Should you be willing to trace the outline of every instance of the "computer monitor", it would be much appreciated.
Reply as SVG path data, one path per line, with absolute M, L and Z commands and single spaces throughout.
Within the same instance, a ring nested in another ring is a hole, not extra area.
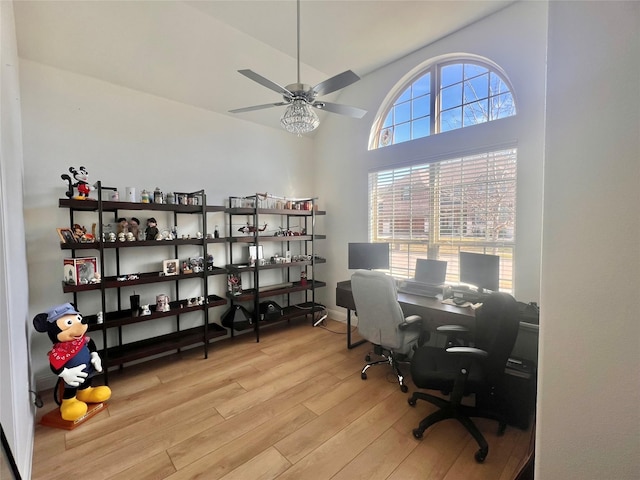
M 415 274 L 414 279 L 417 282 L 429 285 L 440 285 L 444 284 L 446 279 L 447 261 L 444 261 L 432 259 L 424 259 L 420 258 L 416 260 Z
M 365 269 L 369 270 L 378 269 L 389 269 L 390 264 L 389 257 L 389 243 L 348 243 L 348 269 Z
M 472 285 L 478 287 L 479 291 L 488 290 L 495 291 L 499 291 L 499 265 L 500 257 L 495 255 L 491 255 L 468 252 L 460 252 L 459 256 L 460 274 L 460 282 Z

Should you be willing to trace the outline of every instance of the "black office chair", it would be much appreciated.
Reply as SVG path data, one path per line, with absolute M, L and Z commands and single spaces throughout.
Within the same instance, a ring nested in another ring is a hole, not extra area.
M 439 407 L 437 411 L 424 418 L 413 432 L 415 438 L 422 438 L 424 431 L 432 425 L 444 419 L 456 419 L 467 429 L 477 442 L 480 448 L 475 455 L 476 462 L 483 463 L 488 453 L 489 447 L 484 437 L 470 417 L 482 417 L 499 421 L 498 435 L 502 435 L 506 427 L 503 384 L 506 364 L 515 342 L 519 330 L 518 308 L 517 303 L 511 295 L 496 292 L 491 294 L 476 312 L 476 326 L 473 346 L 459 346 L 440 348 L 425 346 L 416 350 L 411 361 L 411 373 L 413 382 L 417 388 L 436 390 L 449 395 L 449 400 L 419 391 L 414 392 L 407 402 L 414 407 L 418 399 L 425 400 Z M 476 394 L 476 403 L 474 407 L 460 404 L 464 395 Z
M 414 315 L 405 318 L 397 299 L 397 293 L 395 281 L 392 277 L 381 272 L 358 270 L 351 276 L 351 283 L 354 301 L 358 318 L 358 331 L 360 335 L 374 345 L 374 350 L 365 357 L 367 363 L 360 372 L 363 380 L 367 379 L 367 370 L 372 366 L 382 364 L 388 364 L 392 367 L 402 391 L 407 392 L 408 388 L 404 383 L 404 377 L 399 366 L 399 360 L 405 359 L 408 361 L 415 347 L 423 341 L 428 333 L 422 330 L 422 317 Z M 371 360 L 372 352 L 380 359 Z

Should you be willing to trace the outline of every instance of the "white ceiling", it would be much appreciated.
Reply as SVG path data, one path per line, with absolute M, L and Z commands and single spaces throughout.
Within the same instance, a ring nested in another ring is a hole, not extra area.
M 296 1 L 290 0 L 102 1 L 14 0 L 14 7 L 19 57 L 24 58 L 198 107 L 225 114 L 231 109 L 280 101 L 278 94 L 240 75 L 236 70 L 248 68 L 282 86 L 297 82 L 296 53 Z M 300 10 L 301 48 L 301 81 L 312 86 L 349 68 L 361 77 L 385 65 L 503 8 L 515 0 L 444 0 L 440 1 L 366 0 L 302 0 Z M 247 120 L 278 128 L 282 107 L 234 115 Z M 323 98 L 335 101 L 335 94 Z

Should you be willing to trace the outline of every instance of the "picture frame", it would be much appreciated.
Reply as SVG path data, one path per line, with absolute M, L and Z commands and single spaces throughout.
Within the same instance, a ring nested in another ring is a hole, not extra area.
M 66 244 L 73 243 L 77 243 L 77 240 L 73 233 L 72 229 L 70 228 L 57 228 L 57 232 L 60 238 L 61 242 L 62 243 Z
M 163 261 L 163 272 L 165 276 L 169 276 L 178 275 L 180 271 L 180 264 L 178 259 L 169 259 Z

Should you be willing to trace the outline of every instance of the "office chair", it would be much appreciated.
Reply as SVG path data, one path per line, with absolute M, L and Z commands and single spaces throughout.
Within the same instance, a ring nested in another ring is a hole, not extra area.
M 426 336 L 422 331 L 422 320 L 421 316 L 413 315 L 405 318 L 397 298 L 396 281 L 390 276 L 380 272 L 358 270 L 351 276 L 351 284 L 358 320 L 358 332 L 363 338 L 372 343 L 374 347 L 373 352 L 381 359 L 377 360 L 371 360 L 371 351 L 365 358 L 366 364 L 362 370 L 361 375 L 362 380 L 367 380 L 367 370 L 372 366 L 382 364 L 389 364 L 395 373 L 402 392 L 407 392 L 408 388 L 404 383 L 404 378 L 397 361 L 404 359 L 408 359 L 416 346 Z
M 456 346 L 443 349 L 426 346 L 418 348 L 411 359 L 411 373 L 413 382 L 417 388 L 436 390 L 449 395 L 449 400 L 416 390 L 408 400 L 409 405 L 415 406 L 418 399 L 427 401 L 440 408 L 422 420 L 417 428 L 413 430 L 414 437 L 420 439 L 427 428 L 441 420 L 456 419 L 469 431 L 480 447 L 474 456 L 477 462 L 482 464 L 488 453 L 489 447 L 484 437 L 470 417 L 482 417 L 499 421 L 498 435 L 503 435 L 506 425 L 503 385 L 506 363 L 515 343 L 519 327 L 518 308 L 517 303 L 512 296 L 505 293 L 496 292 L 491 294 L 476 312 L 476 326 L 474 338 L 474 346 Z M 476 394 L 476 402 L 474 407 L 461 405 L 462 397 L 470 394 Z

